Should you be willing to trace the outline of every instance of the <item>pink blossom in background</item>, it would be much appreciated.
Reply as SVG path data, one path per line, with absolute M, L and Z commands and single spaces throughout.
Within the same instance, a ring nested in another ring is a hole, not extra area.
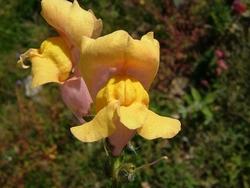
M 224 60 L 219 60 L 215 63 L 217 63 L 218 67 L 222 69 L 223 70 L 227 70 L 228 68 L 228 66 Z
M 224 51 L 219 49 L 218 48 L 215 52 L 216 57 L 219 58 L 224 58 L 225 56 Z
M 209 82 L 206 80 L 204 79 L 199 82 L 204 86 L 207 87 L 209 86 Z
M 222 74 L 222 69 L 219 67 L 217 67 L 216 70 L 216 75 L 219 76 Z
M 234 12 L 240 15 L 244 13 L 244 11 L 245 13 L 247 9 L 247 5 L 244 3 L 240 1 L 242 0 L 234 0 L 233 5 L 232 3 L 232 8 Z

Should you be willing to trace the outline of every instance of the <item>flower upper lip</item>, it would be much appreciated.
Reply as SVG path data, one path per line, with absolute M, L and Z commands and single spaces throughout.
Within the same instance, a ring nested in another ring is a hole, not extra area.
M 99 38 L 95 40 L 87 37 L 82 37 L 81 48 L 81 57 L 79 67 L 89 89 L 91 96 L 92 94 L 93 99 L 97 93 L 112 76 L 126 73 L 128 76 L 132 76 L 138 80 L 142 83 L 146 90 L 148 90 L 151 84 L 154 79 L 159 67 L 159 45 L 158 41 L 154 39 L 152 31 L 142 37 L 140 40 L 133 39 L 127 32 L 120 30 Z M 94 77 L 91 75 L 95 75 Z
M 62 35 L 66 36 L 66 39 L 75 45 L 80 47 L 81 36 L 93 37 L 97 37 L 100 35 L 102 28 L 102 21 L 96 18 L 91 10 L 87 11 L 81 8 L 76 0 L 72 3 L 68 1 L 56 0 L 42 0 L 41 5 L 42 3 L 42 9 L 41 14 L 48 23 L 53 27 Z

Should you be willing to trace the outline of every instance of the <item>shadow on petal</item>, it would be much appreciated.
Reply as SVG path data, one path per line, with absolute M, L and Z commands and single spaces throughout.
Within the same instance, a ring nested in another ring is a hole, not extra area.
M 136 132 L 136 130 L 131 130 L 124 126 L 120 121 L 118 116 L 115 116 L 113 120 L 114 123 L 116 128 L 115 132 L 112 135 L 108 137 L 108 140 L 110 144 L 112 147 L 112 154 L 115 156 L 119 156 L 122 151 L 124 147 L 125 147 L 135 134 Z

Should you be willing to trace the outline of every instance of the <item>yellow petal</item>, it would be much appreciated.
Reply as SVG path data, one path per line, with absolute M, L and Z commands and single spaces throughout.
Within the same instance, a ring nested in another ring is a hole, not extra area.
M 103 28 L 103 24 L 101 19 L 96 19 L 94 14 L 92 10 L 88 10 L 94 17 L 94 21 L 95 19 L 94 23 L 94 27 L 93 32 L 91 37 L 94 38 L 96 38 L 100 36 Z
M 120 121 L 123 125 L 129 129 L 136 129 L 141 127 L 144 123 L 146 119 L 148 110 L 147 111 L 147 107 L 145 105 L 138 103 L 133 103 L 132 105 L 128 106 L 120 106 L 117 110 L 117 115 L 119 116 L 120 120 Z
M 158 69 L 159 63 L 159 45 L 157 41 L 153 37 L 153 33 L 148 33 L 147 35 L 143 36 L 141 40 L 135 40 L 126 32 L 121 30 L 112 33 L 103 37 L 100 37 L 96 40 L 83 37 L 81 45 L 81 56 L 80 69 L 92 96 L 94 98 L 99 90 L 100 90 L 109 79 L 115 75 L 125 75 L 130 76 L 134 78 L 142 83 L 145 89 L 149 89 Z
M 81 8 L 76 0 L 72 3 L 66 0 L 42 0 L 41 5 L 42 3 L 42 11 L 41 13 L 45 20 L 59 32 L 65 36 L 76 45 L 80 46 L 81 37 L 86 36 L 90 37 L 93 35 L 99 35 L 102 28 L 102 24 L 101 20 L 97 20 L 94 14 Z
M 131 38 L 128 42 L 127 50 L 126 55 L 126 64 L 127 74 L 132 76 L 136 79 L 140 81 L 146 90 L 148 90 L 154 79 L 158 70 L 159 64 L 159 45 L 158 41 L 154 39 L 153 32 L 149 32 L 149 33 L 145 35 L 140 39 L 142 40 L 135 40 Z
M 120 69 L 121 69 L 125 61 L 124 57 L 128 39 L 129 35 L 124 31 L 117 31 L 113 33 L 97 39 L 96 40 L 85 37 L 82 38 L 81 49 L 81 60 L 79 67 L 83 77 L 89 89 L 92 98 L 95 98 L 96 94 L 100 90 L 113 74 L 114 74 Z
M 117 76 L 113 77 L 107 82 L 105 87 L 104 87 L 98 92 L 96 96 L 95 105 L 97 112 L 109 103 L 115 100 L 119 101 L 120 106 L 129 106 L 134 103 L 136 103 L 143 104 L 146 108 L 148 105 L 149 101 L 149 97 L 146 91 L 140 83 L 136 80 L 135 79 L 124 76 Z
M 40 48 L 39 50 L 35 49 L 28 50 L 28 51 L 21 55 L 18 64 L 22 66 L 23 68 L 27 68 L 27 66 L 22 62 L 26 60 L 24 59 L 29 59 L 31 60 L 32 68 L 32 74 L 33 78 L 32 83 L 33 87 L 34 87 L 50 82 L 55 82 L 59 83 L 65 81 L 68 77 L 72 68 L 72 64 L 70 58 L 70 54 L 69 50 L 63 40 L 59 37 L 53 37 L 55 38 L 50 38 L 46 40 L 42 43 Z
M 113 117 L 116 106 L 116 103 L 110 103 L 110 104 L 99 111 L 96 115 L 94 119 L 89 122 L 82 125 L 73 127 L 70 129 L 73 135 L 78 139 L 83 142 L 92 142 L 100 140 L 109 136 L 115 131 L 115 127 L 113 121 Z
M 43 58 L 36 56 L 32 58 L 32 78 L 33 76 L 32 82 L 32 86 L 35 87 L 46 83 L 53 82 L 59 83 L 60 82 L 58 78 L 59 72 L 58 68 L 54 62 L 51 59 Z
M 171 138 L 173 137 L 180 131 L 181 127 L 180 121 L 172 118 L 171 118 L 160 116 L 149 110 L 148 111 L 147 116 L 145 120 L 144 124 L 141 128 L 137 130 L 137 133 L 143 137 L 150 140 L 152 139 L 159 138 Z
M 17 66 L 20 68 L 26 69 L 30 67 L 30 66 L 25 64 L 25 60 L 30 58 L 31 57 L 36 55 L 40 53 L 39 52 L 38 49 L 34 49 L 32 48 L 28 50 L 27 51 L 20 55 L 19 60 L 17 62 Z

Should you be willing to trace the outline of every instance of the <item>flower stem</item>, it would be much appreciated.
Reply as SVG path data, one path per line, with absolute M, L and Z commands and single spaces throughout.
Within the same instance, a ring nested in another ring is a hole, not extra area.
M 166 156 L 164 156 L 150 163 L 145 164 L 136 168 L 135 167 L 135 172 L 137 170 L 141 170 L 141 169 L 149 167 L 156 164 L 161 161 L 164 160 L 168 160 L 168 157 Z

